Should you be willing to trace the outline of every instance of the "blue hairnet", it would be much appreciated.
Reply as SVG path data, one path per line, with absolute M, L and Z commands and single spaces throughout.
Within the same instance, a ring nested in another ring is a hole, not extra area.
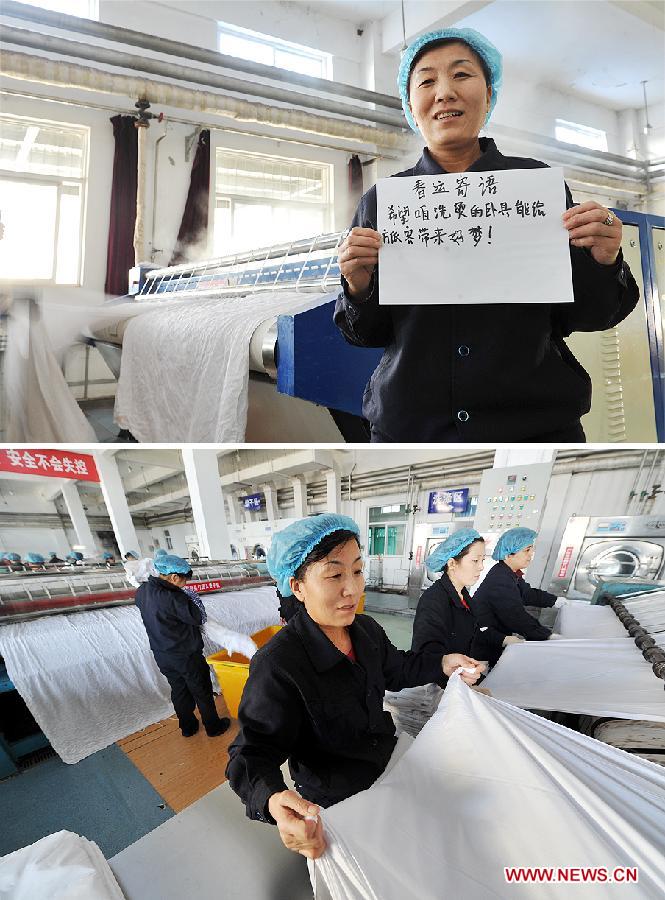
M 103 554 L 103 559 L 107 559 L 114 558 L 114 554 L 112 552 L 108 551 L 104 551 Z
M 155 568 L 159 573 L 164 575 L 173 574 L 189 575 L 191 571 L 191 567 L 187 561 L 176 555 L 171 555 L 165 554 L 155 558 L 154 563 Z
M 83 558 L 83 554 L 79 551 L 73 551 L 68 554 L 66 558 L 69 559 L 78 560 L 82 560 Z
M 431 571 L 438 572 L 443 571 L 446 564 L 450 559 L 455 557 L 467 547 L 478 540 L 482 540 L 482 536 L 474 529 L 464 529 L 454 533 L 449 536 L 431 552 L 425 561 L 426 568 Z
M 497 561 L 503 560 L 505 557 L 517 552 L 533 544 L 538 532 L 534 530 L 524 527 L 516 527 L 505 532 L 501 535 L 493 551 L 492 556 Z
M 400 62 L 397 82 L 404 112 L 409 125 L 414 132 L 419 133 L 418 129 L 409 108 L 408 84 L 414 60 L 420 51 L 430 43 L 444 39 L 458 40 L 470 46 L 486 64 L 490 74 L 490 83 L 492 90 L 489 109 L 485 121 L 485 125 L 489 120 L 497 101 L 498 94 L 502 81 L 502 56 L 496 47 L 483 35 L 471 28 L 449 28 L 430 32 L 417 38 L 405 51 Z
M 11 561 L 16 562 L 20 562 L 21 558 L 19 554 L 12 552 L 5 554 L 5 558 L 6 558 Z
M 30 563 L 45 563 L 45 558 L 41 554 L 37 553 L 27 553 L 26 556 L 26 561 Z
M 161 548 L 160 548 L 155 551 L 154 558 L 155 560 L 161 557 L 168 556 L 167 551 Z
M 360 531 L 354 520 L 347 516 L 331 513 L 324 513 L 300 520 L 274 535 L 266 561 L 269 573 L 275 579 L 279 591 L 283 598 L 293 595 L 289 580 L 314 548 L 328 535 L 336 531 L 345 530 L 352 531 L 359 539 Z

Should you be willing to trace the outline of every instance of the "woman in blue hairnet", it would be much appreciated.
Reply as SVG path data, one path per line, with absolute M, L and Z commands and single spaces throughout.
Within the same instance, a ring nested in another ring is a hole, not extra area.
M 185 586 L 192 572 L 188 562 L 180 557 L 162 552 L 153 562 L 155 574 L 139 585 L 136 595 L 136 602 L 148 636 L 150 647 L 158 667 L 170 685 L 172 701 L 183 737 L 193 737 L 200 728 L 194 712 L 197 706 L 208 737 L 216 737 L 226 732 L 230 724 L 229 717 L 219 717 L 216 709 L 208 664 L 203 656 L 203 643 L 201 628 L 206 619 L 204 606 L 197 596 L 193 596 Z
M 569 234 L 574 303 L 411 305 L 407 295 L 403 305 L 380 306 L 379 248 L 382 240 L 377 230 L 376 187 L 363 196 L 339 253 L 343 289 L 337 300 L 334 319 L 347 341 L 362 347 L 385 347 L 383 357 L 368 384 L 363 399 L 363 415 L 370 423 L 372 441 L 585 441 L 580 419 L 591 407 L 591 380 L 563 340 L 574 331 L 598 331 L 614 327 L 632 311 L 640 294 L 621 252 L 622 223 L 610 210 L 593 200 L 576 207 L 566 186 L 567 209 L 562 224 Z M 417 164 L 394 177 L 545 167 L 536 159 L 503 156 L 492 138 L 478 137 L 496 105 L 502 77 L 501 55 L 488 39 L 470 28 L 451 28 L 422 35 L 403 53 L 397 81 L 408 125 L 424 139 L 426 145 Z M 445 264 L 441 268 L 441 297 L 446 291 Z
M 480 626 L 518 640 L 523 639 L 536 641 L 549 639 L 553 633 L 525 610 L 525 606 L 533 606 L 542 608 L 555 607 L 559 608 L 569 602 L 563 598 L 558 598 L 549 592 L 531 587 L 525 580 L 522 573 L 534 558 L 534 542 L 538 532 L 524 527 L 516 527 L 505 532 L 500 536 L 492 555 L 497 562 L 489 571 L 473 596 L 474 611 Z M 492 646 L 487 654 L 492 665 L 498 660 L 502 649 Z
M 442 572 L 441 577 L 425 590 L 419 600 L 414 621 L 411 650 L 442 654 L 460 652 L 483 659 L 492 645 L 500 653 L 502 647 L 516 639 L 505 635 L 496 629 L 484 625 L 480 633 L 473 602 L 468 589 L 477 582 L 483 571 L 485 556 L 485 541 L 475 529 L 464 529 L 450 535 L 435 548 L 425 561 L 426 568 L 433 572 Z
M 471 685 L 481 676 L 481 665 L 463 654 L 433 655 L 396 650 L 381 627 L 371 617 L 355 614 L 365 587 L 358 526 L 351 518 L 331 513 L 302 519 L 274 535 L 266 563 L 283 597 L 293 595 L 301 607 L 284 628 L 253 656 L 239 711 L 240 733 L 230 748 L 227 773 L 232 789 L 243 799 L 249 818 L 276 824 L 286 847 L 313 859 L 321 855 L 326 845 L 317 811 L 370 787 L 384 771 L 396 744 L 395 727 L 390 715 L 383 710 L 384 691 L 435 682 L 445 687 L 448 678 L 459 666 L 472 670 L 461 675 Z M 296 791 L 287 789 L 280 767 L 288 759 Z

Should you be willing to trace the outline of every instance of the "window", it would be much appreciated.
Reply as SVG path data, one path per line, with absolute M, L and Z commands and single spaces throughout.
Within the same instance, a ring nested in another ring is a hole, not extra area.
M 277 235 L 280 241 L 309 237 L 330 231 L 332 212 L 330 198 L 331 165 L 218 148 L 216 158 L 214 237 L 214 255 L 218 256 L 273 244 Z
M 21 0 L 26 4 L 35 6 L 43 9 L 50 10 L 74 16 L 96 20 L 99 18 L 98 11 L 98 0 Z
M 371 507 L 369 511 L 369 556 L 401 556 L 404 552 L 406 529 L 406 521 L 408 517 L 406 505 L 394 504 L 380 507 Z
M 167 550 L 172 550 L 173 548 L 173 544 L 171 536 L 169 531 L 165 529 L 164 532 L 164 536 Z
M 221 53 L 311 76 L 328 79 L 332 77 L 332 55 L 318 50 L 224 23 L 218 23 L 218 48 Z
M 606 132 L 579 124 L 559 119 L 556 119 L 555 130 L 555 136 L 557 140 L 595 150 L 607 152 L 608 148 Z
M 59 284 L 79 284 L 80 280 L 85 178 L 87 166 L 88 128 L 0 115 L 0 214 L 5 233 L 0 243 L 0 280 L 38 280 Z

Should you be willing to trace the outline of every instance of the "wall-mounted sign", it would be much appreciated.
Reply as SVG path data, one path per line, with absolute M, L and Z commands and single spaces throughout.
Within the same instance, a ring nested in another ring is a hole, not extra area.
M 0 471 L 4 471 L 48 477 L 73 479 L 78 480 L 96 482 L 100 481 L 93 455 L 69 451 L 46 449 L 1 449 L 0 454 Z
M 561 578 L 565 577 L 569 568 L 574 548 L 571 546 L 567 546 L 565 550 L 557 576 L 557 577 Z
M 467 512 L 469 504 L 469 488 L 460 488 L 462 489 L 443 490 L 430 492 L 428 506 L 428 514 L 445 513 L 463 513 Z
M 258 494 L 249 495 L 243 498 L 243 506 L 245 509 L 254 511 L 262 509 L 265 504 L 265 496 L 261 493 L 256 493 Z

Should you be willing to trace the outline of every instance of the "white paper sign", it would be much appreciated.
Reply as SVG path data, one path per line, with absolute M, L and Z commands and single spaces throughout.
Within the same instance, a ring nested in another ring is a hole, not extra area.
M 379 302 L 384 305 L 405 304 L 551 303 L 574 301 L 568 235 L 561 218 L 566 206 L 563 171 L 560 167 L 388 178 L 377 181 L 377 228 L 384 238 L 379 253 Z

